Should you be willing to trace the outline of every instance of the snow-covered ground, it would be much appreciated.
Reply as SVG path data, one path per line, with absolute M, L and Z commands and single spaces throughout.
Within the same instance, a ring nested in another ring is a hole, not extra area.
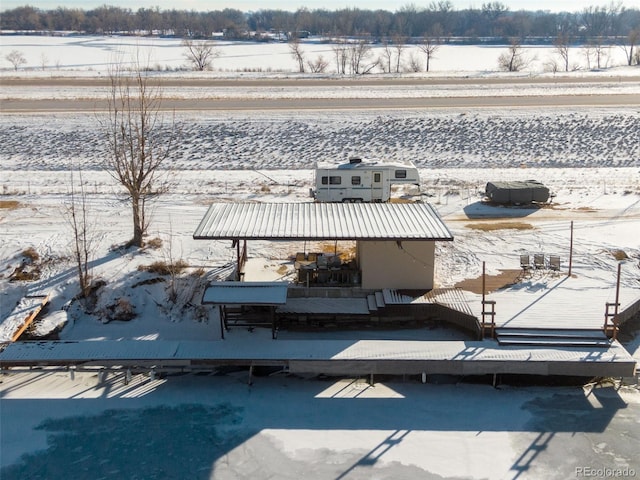
M 92 75 L 104 73 L 110 63 L 116 61 L 126 63 L 136 58 L 145 66 L 161 71 L 189 70 L 189 63 L 185 55 L 186 51 L 179 39 L 160 38 L 81 36 L 56 37 L 16 36 L 0 36 L 0 69 L 12 71 L 14 66 L 4 57 L 9 51 L 18 50 L 24 54 L 26 62 L 21 68 L 35 71 L 36 75 L 62 75 L 70 73 Z M 217 55 L 213 62 L 213 70 L 216 75 L 226 75 L 277 74 L 297 72 L 298 66 L 287 43 L 262 43 L 221 41 L 214 44 Z M 462 46 L 458 45 L 442 45 L 436 52 L 430 63 L 430 73 L 441 76 L 462 75 L 482 76 L 498 70 L 498 57 L 507 51 L 507 45 Z M 548 69 L 546 65 L 553 61 L 562 65 L 560 58 L 550 46 L 528 46 L 523 48 L 523 55 L 531 62 L 522 72 L 527 75 L 541 73 Z M 334 54 L 331 43 L 325 43 L 326 39 L 319 38 L 301 42 L 301 50 L 307 60 L 314 61 L 321 55 L 329 64 L 326 74 L 335 73 Z M 572 70 L 589 70 L 597 65 L 593 58 L 593 52 L 581 47 L 569 48 L 570 65 Z M 624 50 L 619 45 L 604 49 L 600 67 L 604 69 L 626 65 Z M 412 56 L 424 66 L 424 56 L 417 47 L 407 45 L 402 52 L 403 64 L 407 65 Z M 383 46 L 373 44 L 369 62 L 383 56 Z
M 640 112 L 637 105 L 626 108 L 520 108 L 512 110 L 410 111 L 187 113 L 176 116 L 183 136 L 170 165 L 171 192 L 154 203 L 149 237 L 162 239 L 162 246 L 136 251 L 116 248 L 130 237 L 130 215 L 119 188 L 104 169 L 104 152 L 96 114 L 0 114 L 0 318 L 4 319 L 26 293 L 52 293 L 51 309 L 38 326 L 40 334 L 62 325 L 59 337 L 68 340 L 219 340 L 219 331 L 213 313 L 196 306 L 207 276 L 223 270 L 236 255 L 230 243 L 194 241 L 191 236 L 211 201 L 307 202 L 317 160 L 343 159 L 352 154 L 414 160 L 420 168 L 424 198 L 434 204 L 456 238 L 438 249 L 436 271 L 438 285 L 451 286 L 480 275 L 483 261 L 490 275 L 519 267 L 520 252 L 560 253 L 566 272 L 571 225 L 574 221 L 574 302 L 588 301 L 586 285 L 601 285 L 613 301 L 616 269 L 621 261 L 623 304 L 640 295 Z M 113 375 L 100 385 L 91 374 L 40 373 L 2 375 L 0 421 L 1 478 L 70 478 L 122 478 L 471 478 L 567 478 L 587 476 L 577 469 L 625 470 L 628 477 L 640 473 L 637 451 L 640 444 L 640 394 L 636 388 L 524 387 L 494 389 L 487 385 L 451 384 L 422 384 L 414 379 L 379 379 L 374 388 L 360 380 L 310 379 L 278 376 L 259 378 L 251 388 L 246 385 L 246 372 L 151 379 L 138 375 L 127 385 Z M 71 169 L 82 169 L 93 224 L 93 276 L 105 281 L 92 315 L 85 314 L 72 299 L 78 290 L 70 254 L 71 232 L 64 215 Z M 536 210 L 489 207 L 480 202 L 486 181 L 533 179 L 543 181 L 556 195 L 551 206 Z M 287 279 L 293 274 L 290 258 L 301 246 L 289 243 L 249 242 L 249 256 L 263 259 L 261 275 Z M 79 39 L 47 51 L 48 59 L 67 58 L 69 47 L 82 75 L 101 75 L 79 51 L 95 53 L 117 39 Z M 168 281 L 138 267 L 182 258 L 190 267 L 178 278 L 180 295 L 174 304 L 167 300 Z M 41 278 L 31 282 L 9 282 L 9 276 L 33 248 Z M 515 296 L 543 291 L 558 278 L 539 274 L 509 289 Z M 123 299 L 133 305 L 137 317 L 127 322 L 104 322 L 108 309 Z M 401 332 L 402 338 L 457 338 L 458 333 L 441 330 Z M 254 341 L 272 341 L 266 332 L 231 332 Z M 19 47 L 14 37 L 0 37 L 3 51 Z M 640 336 L 625 344 L 640 359 Z M 24 91 L 21 98 L 43 97 L 39 91 Z M 285 46 L 273 46 L 285 50 L 268 62 L 288 57 Z M 11 327 L 3 323 L 0 332 L 5 338 Z

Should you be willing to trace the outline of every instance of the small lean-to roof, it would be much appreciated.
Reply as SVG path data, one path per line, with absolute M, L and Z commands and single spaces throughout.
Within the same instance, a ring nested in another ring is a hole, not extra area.
M 269 306 L 282 305 L 286 304 L 287 298 L 287 291 L 288 285 L 284 282 L 255 282 L 229 281 L 227 282 L 215 282 L 209 285 L 206 289 L 203 296 L 202 303 L 207 304 L 246 305 L 262 305 Z
M 453 236 L 430 203 L 419 203 L 216 203 L 211 205 L 193 235 L 194 239 L 222 240 L 227 239 L 296 240 L 428 240 L 451 241 Z

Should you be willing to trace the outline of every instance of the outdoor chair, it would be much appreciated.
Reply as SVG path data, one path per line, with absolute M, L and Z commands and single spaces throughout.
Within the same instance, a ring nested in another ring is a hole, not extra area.
M 534 264 L 534 268 L 538 269 L 542 269 L 545 268 L 545 258 L 544 254 L 540 253 L 541 254 L 534 254 L 534 258 L 533 262 Z
M 530 260 L 530 256 L 527 254 L 521 254 L 520 257 L 520 266 L 522 270 L 522 273 L 525 274 L 529 272 L 532 268 L 532 266 Z
M 560 269 L 560 256 L 558 255 L 550 255 L 549 258 L 549 269 L 555 271 L 559 271 Z

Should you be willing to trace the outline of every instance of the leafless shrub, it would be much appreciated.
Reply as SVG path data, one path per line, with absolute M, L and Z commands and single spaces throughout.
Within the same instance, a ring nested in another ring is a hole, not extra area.
M 71 228 L 72 236 L 72 256 L 75 262 L 77 270 L 80 293 L 80 297 L 84 298 L 88 295 L 90 284 L 90 259 L 95 245 L 93 227 L 90 221 L 90 215 L 88 209 L 87 195 L 85 190 L 81 171 L 78 172 L 79 178 L 79 185 L 76 189 L 76 184 L 73 171 L 72 169 L 70 181 L 71 189 L 70 199 L 65 206 L 64 214 Z
M 499 68 L 503 71 L 512 72 L 518 72 L 530 65 L 533 59 L 528 57 L 525 53 L 518 39 L 512 39 L 507 51 L 499 56 L 498 61 Z
M 38 261 L 40 258 L 40 256 L 34 247 L 30 247 L 21 252 L 21 256 L 33 263 Z
M 163 242 L 161 238 L 157 237 L 150 239 L 145 242 L 145 247 L 155 250 L 159 249 L 163 246 Z
M 115 302 L 105 307 L 99 314 L 102 319 L 103 323 L 107 323 L 111 321 L 131 321 L 136 315 L 135 308 L 127 298 L 118 298 Z
M 315 73 L 324 73 L 328 67 L 329 61 L 325 59 L 322 55 L 319 55 L 314 61 L 310 61 L 312 60 L 307 61 L 307 65 L 309 68 L 310 72 Z
M 139 271 L 146 271 L 154 274 L 166 276 L 171 275 L 176 275 L 182 273 L 189 266 L 186 262 L 180 259 L 173 263 L 169 263 L 165 261 L 156 261 L 147 266 L 141 265 L 138 268 Z

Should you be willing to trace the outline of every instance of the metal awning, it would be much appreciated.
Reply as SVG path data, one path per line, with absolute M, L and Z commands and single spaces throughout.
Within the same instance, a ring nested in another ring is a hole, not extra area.
M 227 239 L 296 240 L 428 240 L 451 241 L 453 236 L 432 206 L 426 203 L 314 203 L 216 203 L 211 205 L 193 235 L 194 239 L 222 240 Z
M 288 283 L 284 282 L 259 282 L 229 281 L 227 282 L 216 282 L 209 285 L 205 290 L 202 301 L 203 304 L 231 305 L 255 305 L 274 306 L 286 304 Z

